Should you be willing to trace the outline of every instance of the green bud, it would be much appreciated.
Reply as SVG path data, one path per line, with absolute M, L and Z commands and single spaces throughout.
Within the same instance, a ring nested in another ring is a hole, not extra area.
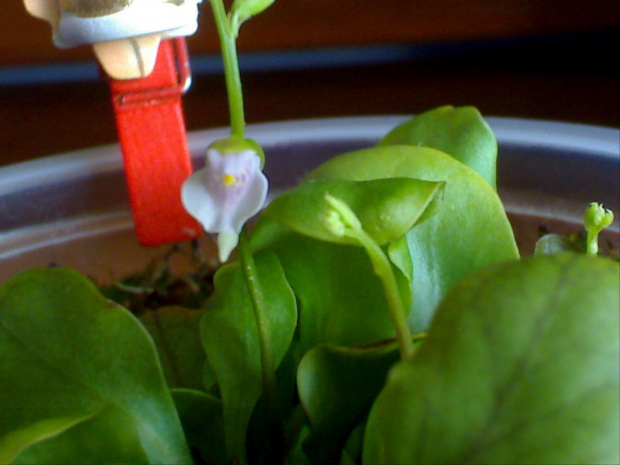
M 337 237 L 341 237 L 345 236 L 346 232 L 346 227 L 339 213 L 331 209 L 326 211 L 326 212 L 322 219 L 322 222 L 325 228 L 332 234 Z
M 614 215 L 612 211 L 603 207 L 603 205 L 596 202 L 591 202 L 586 210 L 584 218 L 584 226 L 587 231 L 597 231 L 599 232 L 611 225 L 614 219 Z
M 327 193 L 326 193 L 324 198 L 331 208 L 330 210 L 338 215 L 341 221 L 347 229 L 352 229 L 357 231 L 362 230 L 362 224 L 356 215 L 347 203 Z
M 587 253 L 590 255 L 597 255 L 599 250 L 598 241 L 598 234 L 613 223 L 614 219 L 614 215 L 612 211 L 603 207 L 603 205 L 596 202 L 591 202 L 587 208 L 584 215 L 584 224 L 587 234 Z
M 265 10 L 274 3 L 275 0 L 235 0 L 230 10 L 229 17 L 230 25 L 234 35 L 237 37 L 241 24 L 252 17 L 257 15 Z

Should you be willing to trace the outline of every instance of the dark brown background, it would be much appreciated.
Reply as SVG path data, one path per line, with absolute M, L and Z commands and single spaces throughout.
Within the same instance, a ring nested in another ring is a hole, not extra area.
M 337 47 L 395 45 L 412 52 L 407 59 L 342 66 L 244 72 L 243 78 L 248 122 L 344 115 L 414 114 L 442 104 L 476 105 L 484 114 L 549 119 L 620 127 L 620 104 L 617 68 L 618 28 L 620 24 L 620 3 L 616 0 L 569 1 L 549 0 L 380 0 L 278 0 L 267 12 L 243 26 L 239 43 L 243 63 L 248 53 L 332 50 Z M 70 82 L 0 85 L 0 165 L 68 150 L 114 142 L 116 138 L 106 83 L 98 79 L 74 83 Z M 4 0 L 0 14 L 0 71 L 20 70 L 27 75 L 31 65 L 93 63 L 92 51 L 87 47 L 59 51 L 52 46 L 49 25 L 25 14 L 21 0 Z M 193 86 L 185 98 L 186 121 L 189 130 L 226 125 L 228 119 L 223 76 L 212 73 L 195 73 Z M 217 54 L 217 41 L 207 0 L 201 6 L 201 30 L 188 41 L 193 57 L 208 57 Z

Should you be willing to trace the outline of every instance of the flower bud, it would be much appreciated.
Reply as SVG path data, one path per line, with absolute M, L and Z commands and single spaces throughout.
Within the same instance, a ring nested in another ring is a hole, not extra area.
M 603 205 L 596 202 L 591 202 L 587 208 L 584 215 L 584 224 L 587 234 L 586 244 L 587 248 L 587 253 L 590 255 L 597 255 L 599 250 L 598 239 L 600 232 L 612 224 L 614 219 L 614 215 L 612 211 L 603 207 Z
M 614 215 L 612 211 L 603 207 L 605 206 L 596 202 L 591 202 L 586 210 L 584 218 L 584 226 L 587 231 L 595 231 L 599 232 L 611 225 L 614 219 Z

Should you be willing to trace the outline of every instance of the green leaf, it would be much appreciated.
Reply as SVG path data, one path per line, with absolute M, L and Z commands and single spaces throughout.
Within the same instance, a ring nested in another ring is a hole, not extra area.
M 365 418 L 374 400 L 384 385 L 388 370 L 399 358 L 398 346 L 393 342 L 373 346 L 354 348 L 347 348 L 328 346 L 318 346 L 307 352 L 300 363 L 298 371 L 298 388 L 300 400 L 311 423 L 311 433 L 304 444 L 304 450 L 314 463 L 326 465 L 339 463 L 347 439 L 358 424 Z
M 585 253 L 585 248 L 581 246 L 576 241 L 569 237 L 557 234 L 546 234 L 539 239 L 536 243 L 534 254 L 537 255 L 546 255 L 551 256 L 561 254 L 567 252 Z
M 301 430 L 293 447 L 285 459 L 284 465 L 311 465 L 311 461 L 309 459 L 303 451 L 303 443 L 307 436 L 309 435 L 310 431 L 307 425 L 304 425 Z
M 231 28 L 235 36 L 237 36 L 241 25 L 250 18 L 259 14 L 265 10 L 275 2 L 275 0 L 234 0 L 229 15 Z
M 237 458 L 245 464 L 246 431 L 254 408 L 262 392 L 262 380 L 258 330 L 248 290 L 240 268 L 236 262 L 220 268 L 215 276 L 215 292 L 207 307 L 201 326 L 202 339 L 208 358 L 218 380 L 222 401 L 227 447 L 230 460 Z M 287 282 L 277 258 L 273 253 L 266 251 L 255 256 L 260 282 L 269 310 L 269 326 L 272 334 L 267 335 L 271 340 L 275 355 L 274 366 L 278 365 L 283 359 L 292 340 L 297 321 L 295 297 Z
M 348 179 L 357 181 L 393 177 L 404 177 L 432 181 L 446 181 L 442 204 L 434 216 L 412 229 L 407 235 L 414 267 L 413 290 L 413 307 L 409 319 L 413 332 L 421 332 L 427 328 L 439 300 L 455 282 L 472 272 L 483 268 L 491 264 L 518 258 L 518 251 L 512 230 L 500 199 L 487 182 L 471 169 L 442 152 L 429 148 L 400 145 L 370 148 L 339 156 L 328 161 L 308 175 L 308 180 Z
M 149 459 L 141 445 L 138 433 L 138 426 L 131 416 L 118 407 L 110 407 L 90 419 L 81 423 L 61 434 L 45 441 L 36 443 L 24 451 L 13 463 L 28 465 L 40 463 L 47 465 L 121 463 L 157 463 Z M 103 438 L 108 447 L 102 446 Z
M 56 268 L 44 270 L 32 270 L 18 275 L 0 288 L 0 387 L 0 457 L 9 461 L 36 463 L 96 463 L 120 461 L 128 463 L 192 463 L 172 400 L 166 387 L 153 343 L 142 325 L 125 309 L 104 299 L 92 283 L 74 271 Z M 20 442 L 16 448 L 14 440 L 17 436 Z
M 473 107 L 465 107 L 455 108 L 451 106 L 444 106 L 421 114 L 403 123 L 392 130 L 379 142 L 378 146 L 397 145 L 407 145 L 422 146 L 436 149 L 446 153 L 478 172 L 492 187 L 496 189 L 496 176 L 497 142 L 494 134 L 477 109 Z
M 620 424 L 619 348 L 620 266 L 611 260 L 566 254 L 553 257 L 538 257 L 492 267 L 465 279 L 454 288 L 440 306 L 424 344 L 412 361 L 400 363 L 391 372 L 386 386 L 373 407 L 366 432 L 364 463 L 419 464 L 436 463 L 601 464 L 618 463 Z
M 140 319 L 151 335 L 155 343 L 167 383 L 170 388 L 189 388 L 201 390 L 205 388 L 202 379 L 202 372 L 206 359 L 200 336 L 200 321 L 204 312 L 196 310 L 191 310 L 180 307 L 163 307 L 154 311 L 147 311 L 141 315 Z
M 358 218 L 364 231 L 379 245 L 384 245 L 401 237 L 411 229 L 416 223 L 429 217 L 427 210 L 434 212 L 444 183 L 421 181 L 409 178 L 391 178 L 359 182 L 338 180 L 307 182 L 301 184 L 278 197 L 266 208 L 262 215 L 271 218 L 299 233 L 321 240 L 344 244 L 358 244 L 345 236 L 334 235 L 325 224 L 325 217 L 330 208 L 325 199 L 326 193 L 346 203 Z
M 388 247 L 388 254 L 391 261 L 401 272 L 408 282 L 413 281 L 413 264 L 406 236 L 402 236 L 402 237 L 390 243 Z
M 100 412 L 95 412 L 86 415 L 69 417 L 58 417 L 39 421 L 21 429 L 12 431 L 0 438 L 0 463 L 9 463 L 25 449 L 31 445 L 58 435 L 78 424 L 91 418 Z
M 299 325 L 300 355 L 318 344 L 330 344 L 340 346 L 359 346 L 391 338 L 395 335 L 381 282 L 374 272 L 370 261 L 364 249 L 321 241 L 299 234 L 269 218 L 261 217 L 252 233 L 252 245 L 254 250 L 272 250 L 277 254 L 287 278 L 297 297 L 300 306 Z M 397 276 L 402 276 L 400 270 Z
M 395 276 L 400 292 L 401 299 L 406 309 L 410 309 L 412 304 L 413 263 L 406 236 L 402 237 L 390 243 L 387 248 L 388 256 L 395 269 Z
M 228 463 L 225 443 L 222 404 L 220 399 L 201 391 L 182 388 L 184 389 L 175 389 L 171 391 L 189 446 L 200 451 L 201 456 L 209 465 L 224 465 Z

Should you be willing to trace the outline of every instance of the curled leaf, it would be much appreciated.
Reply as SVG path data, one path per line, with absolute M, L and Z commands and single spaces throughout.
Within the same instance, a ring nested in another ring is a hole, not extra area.
M 310 173 L 307 179 L 315 181 L 341 180 L 363 181 L 390 178 L 409 178 L 434 182 L 445 181 L 441 206 L 432 217 L 413 228 L 406 234 L 414 268 L 413 279 L 413 302 L 409 320 L 414 332 L 425 331 L 440 299 L 455 282 L 472 272 L 483 268 L 490 264 L 518 258 L 519 254 L 511 227 L 500 199 L 488 183 L 470 168 L 446 154 L 430 148 L 401 145 L 391 145 L 355 151 L 333 158 Z
M 344 234 L 338 234 L 336 230 L 340 227 L 340 216 L 351 228 L 358 224 L 378 245 L 384 245 L 401 237 L 417 224 L 431 216 L 437 209 L 445 183 L 424 181 L 408 178 L 391 178 L 365 181 L 336 180 L 305 182 L 276 198 L 263 212 L 263 216 L 269 217 L 299 233 L 321 240 L 344 244 L 357 244 Z M 343 209 L 336 210 L 338 202 L 344 203 L 353 215 L 347 215 Z

